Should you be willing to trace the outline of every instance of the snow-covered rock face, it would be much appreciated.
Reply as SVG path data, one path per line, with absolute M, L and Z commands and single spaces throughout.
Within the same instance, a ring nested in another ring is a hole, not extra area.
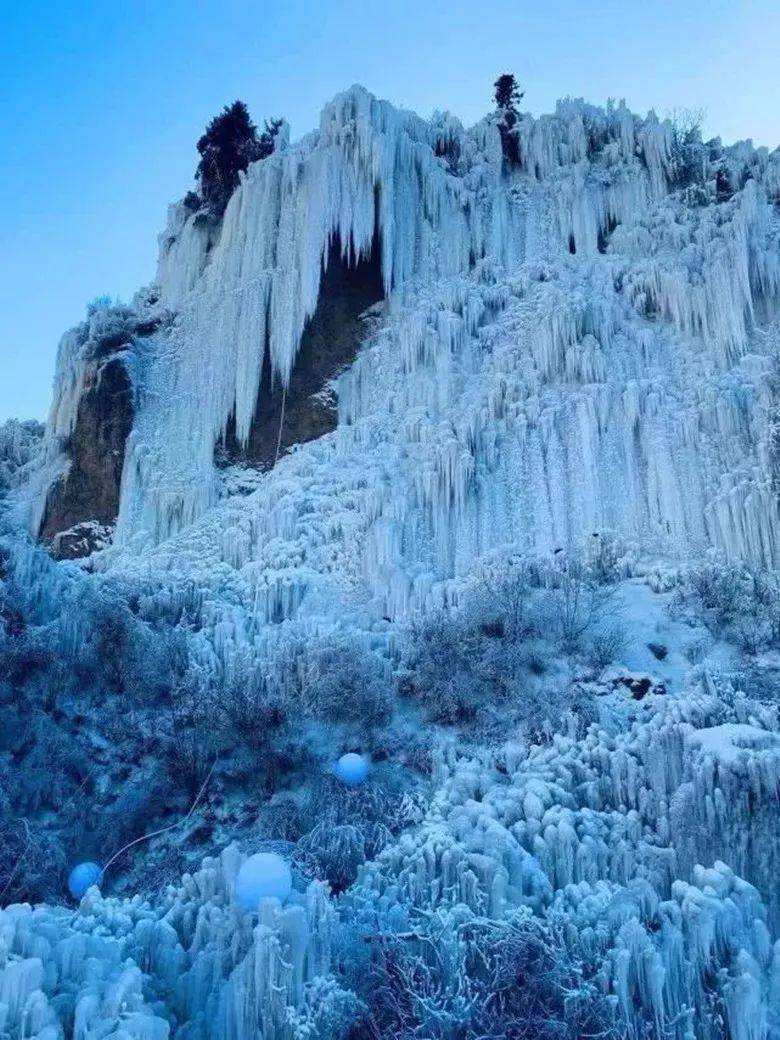
M 354 87 L 324 108 L 319 131 L 249 167 L 216 231 L 176 205 L 160 243 L 159 304 L 176 318 L 134 344 L 132 360 L 137 412 L 127 444 L 116 539 L 126 563 L 140 545 L 160 545 L 158 561 L 166 570 L 190 567 L 182 541 L 197 542 L 204 571 L 228 566 L 255 604 L 257 576 L 282 588 L 295 610 L 312 582 L 347 587 L 389 617 L 425 600 L 436 583 L 465 571 L 481 554 L 509 541 L 543 552 L 610 529 L 644 547 L 674 554 L 716 546 L 731 556 L 770 566 L 777 563 L 775 366 L 780 280 L 780 156 L 746 146 L 699 146 L 697 183 L 685 189 L 672 127 L 651 116 L 641 121 L 622 106 L 602 110 L 567 100 L 552 116 L 519 121 L 521 168 L 507 170 L 495 121 L 487 119 L 468 132 L 448 115 L 424 121 Z M 228 427 L 239 445 L 250 435 L 265 353 L 274 379 L 288 385 L 305 324 L 317 305 L 323 263 L 335 234 L 350 257 L 367 255 L 378 234 L 386 303 L 358 360 L 338 381 L 339 427 L 333 434 L 283 460 L 251 495 L 219 503 L 230 483 L 214 464 L 214 450 Z M 61 353 L 49 438 L 72 427 L 82 378 L 66 337 Z
M 289 481 L 303 488 L 307 518 L 350 498 L 352 554 L 370 592 L 390 586 L 382 611 L 391 615 L 498 543 L 513 541 L 544 551 L 608 528 L 654 548 L 676 551 L 719 546 L 730 555 L 769 565 L 778 562 L 777 511 L 773 485 L 774 366 L 780 281 L 779 156 L 747 147 L 700 149 L 704 183 L 680 192 L 672 129 L 652 116 L 642 122 L 622 106 L 603 110 L 565 101 L 553 116 L 520 121 L 521 168 L 506 170 L 496 125 L 488 119 L 467 132 L 450 116 L 424 121 L 354 87 L 324 108 L 319 131 L 249 168 L 216 231 L 175 205 L 161 243 L 158 292 L 176 321 L 136 344 L 133 360 L 138 409 L 126 451 L 117 536 L 119 545 L 161 544 L 195 523 L 215 558 L 229 554 L 231 566 L 263 568 L 265 547 L 273 540 L 277 562 L 312 553 Z M 265 350 L 274 378 L 288 385 L 305 323 L 315 310 L 328 243 L 336 233 L 349 256 L 367 255 L 378 232 L 387 302 L 361 358 L 339 381 L 340 425 L 334 436 L 287 462 L 241 507 L 241 530 L 205 535 L 221 490 L 213 450 L 230 423 L 239 444 L 250 434 Z M 50 435 L 73 425 L 80 381 L 78 362 L 63 342 Z M 328 533 L 330 560 L 341 553 L 339 524 Z

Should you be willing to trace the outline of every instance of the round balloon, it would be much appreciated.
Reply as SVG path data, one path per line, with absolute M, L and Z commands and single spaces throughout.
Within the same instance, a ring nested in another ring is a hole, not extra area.
M 368 775 L 369 765 L 367 758 L 354 752 L 350 752 L 341 756 L 334 767 L 334 774 L 341 782 L 350 787 L 356 787 L 363 783 Z
M 70 873 L 68 880 L 68 888 L 73 898 L 79 900 L 85 895 L 88 889 L 99 882 L 102 872 L 101 867 L 93 862 L 82 862 L 75 866 Z
M 249 911 L 256 910 L 262 899 L 273 897 L 284 903 L 290 895 L 292 888 L 292 875 L 287 863 L 278 853 L 262 852 L 249 857 L 240 867 L 235 884 L 235 896 L 238 903 L 242 908 Z

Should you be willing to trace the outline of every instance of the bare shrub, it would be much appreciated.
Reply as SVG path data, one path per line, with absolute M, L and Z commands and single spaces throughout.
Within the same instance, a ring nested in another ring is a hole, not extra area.
M 536 917 L 523 909 L 500 921 L 445 913 L 425 920 L 411 933 L 379 935 L 374 940 L 375 956 L 368 972 L 356 982 L 367 1009 L 359 1034 L 382 1040 L 398 1037 L 422 1036 L 439 1040 L 481 1040 L 500 1036 L 510 1040 L 573 1040 L 581 1036 L 615 1037 L 619 1035 L 615 1011 L 595 980 L 595 965 L 569 946 L 556 922 Z
M 580 558 L 561 553 L 548 574 L 549 585 L 545 599 L 546 612 L 552 630 L 562 650 L 571 654 L 581 648 L 584 636 L 606 620 L 613 609 L 613 587 L 601 583 Z

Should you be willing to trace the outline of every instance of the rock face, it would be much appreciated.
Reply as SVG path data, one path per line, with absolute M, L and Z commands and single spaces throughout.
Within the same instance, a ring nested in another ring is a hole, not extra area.
M 355 360 L 363 334 L 364 324 L 360 316 L 384 297 L 379 238 L 375 237 L 369 256 L 353 260 L 344 257 L 341 242 L 337 234 L 331 242 L 315 311 L 304 330 L 287 392 L 272 376 L 269 352 L 265 352 L 255 414 L 246 444 L 241 447 L 236 436 L 235 419 L 231 418 L 217 453 L 219 461 L 246 463 L 264 469 L 272 468 L 277 458 L 294 445 L 311 441 L 336 428 L 337 408 L 334 395 L 328 391 L 328 383 Z
M 73 558 L 87 555 L 96 547 L 92 533 L 100 532 L 101 540 L 105 539 L 105 529 L 114 524 L 118 512 L 125 443 L 133 423 L 133 397 L 131 381 L 123 356 L 114 356 L 96 362 L 86 381 L 79 403 L 75 424 L 66 446 L 69 465 L 62 477 L 51 487 L 40 532 L 41 539 L 51 544 L 53 553 L 60 558 Z

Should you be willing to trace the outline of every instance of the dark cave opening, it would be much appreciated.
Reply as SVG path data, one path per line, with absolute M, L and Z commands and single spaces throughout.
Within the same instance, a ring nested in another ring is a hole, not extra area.
M 305 326 L 286 396 L 279 381 L 272 379 L 269 353 L 266 345 L 254 418 L 246 445 L 242 446 L 237 441 L 234 416 L 229 420 L 225 435 L 216 452 L 218 464 L 244 463 L 263 469 L 271 469 L 278 457 L 294 445 L 313 440 L 333 430 L 337 423 L 337 404 L 331 395 L 321 393 L 327 384 L 355 360 L 364 332 L 361 314 L 384 298 L 379 234 L 375 234 L 370 253 L 363 257 L 345 256 L 338 234 L 331 239 L 315 312 Z

